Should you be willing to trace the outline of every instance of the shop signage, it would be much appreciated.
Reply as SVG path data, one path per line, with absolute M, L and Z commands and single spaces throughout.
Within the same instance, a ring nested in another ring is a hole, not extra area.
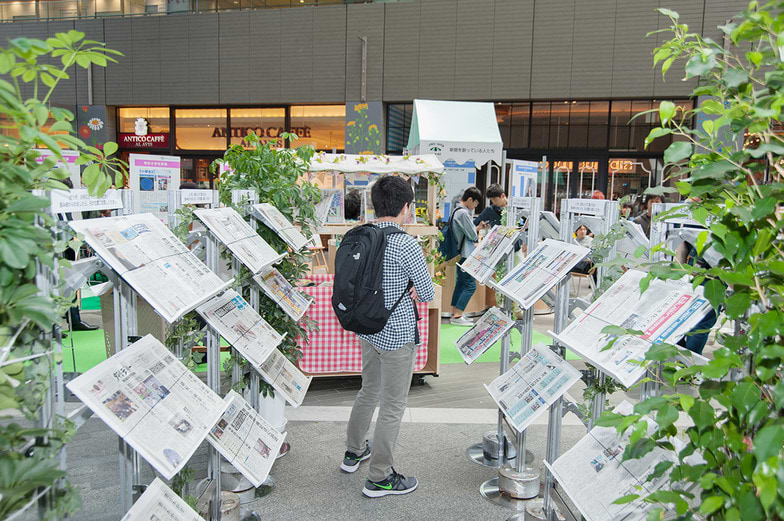
M 262 138 L 277 138 L 286 130 L 282 127 L 270 126 L 272 127 L 231 127 L 231 137 L 241 138 L 251 133 L 255 133 Z M 291 127 L 291 132 L 302 138 L 311 138 L 311 127 L 307 126 L 301 127 Z M 212 134 L 212 138 L 227 138 L 227 131 L 226 127 L 215 127 Z
M 139 135 L 132 133 L 118 133 L 119 146 L 122 148 L 169 148 L 169 133 L 151 133 L 143 135 Z

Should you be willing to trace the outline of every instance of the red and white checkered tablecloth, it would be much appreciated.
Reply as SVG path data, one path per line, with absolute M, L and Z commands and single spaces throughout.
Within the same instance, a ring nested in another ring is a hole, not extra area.
M 331 306 L 332 286 L 322 286 L 300 287 L 299 290 L 316 298 L 306 314 L 319 325 L 319 331 L 310 333 L 308 345 L 300 338 L 300 346 L 304 355 L 299 362 L 300 369 L 309 373 L 329 373 L 348 372 L 361 373 L 362 366 L 361 351 L 358 338 L 355 333 L 343 330 Z M 418 303 L 420 318 L 418 324 L 421 342 L 417 352 L 415 371 L 422 369 L 427 361 L 428 317 L 427 303 Z M 332 282 L 334 276 L 330 274 L 314 274 L 308 278 L 317 284 L 328 281 Z

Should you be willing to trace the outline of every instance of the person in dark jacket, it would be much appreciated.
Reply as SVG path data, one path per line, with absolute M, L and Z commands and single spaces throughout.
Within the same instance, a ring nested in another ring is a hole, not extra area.
M 490 203 L 478 216 L 474 218 L 474 224 L 475 226 L 483 222 L 487 222 L 489 227 L 501 224 L 501 220 L 503 208 L 507 206 L 508 200 L 503 188 L 498 184 L 493 184 L 488 187 L 486 196 L 490 199 Z

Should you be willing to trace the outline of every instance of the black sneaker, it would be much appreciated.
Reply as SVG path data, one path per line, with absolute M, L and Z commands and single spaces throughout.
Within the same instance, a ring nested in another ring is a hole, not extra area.
M 368 441 L 365 449 L 362 453 L 358 454 L 348 451 L 345 452 L 344 459 L 340 466 L 340 468 L 343 472 L 352 473 L 356 471 L 359 467 L 359 463 L 369 458 L 371 454 L 370 442 Z
M 392 468 L 392 474 L 384 480 L 379 482 L 373 482 L 367 479 L 362 492 L 366 497 L 376 498 L 388 495 L 400 495 L 407 494 L 414 491 L 418 485 L 417 479 L 413 477 L 406 477 L 398 473 Z

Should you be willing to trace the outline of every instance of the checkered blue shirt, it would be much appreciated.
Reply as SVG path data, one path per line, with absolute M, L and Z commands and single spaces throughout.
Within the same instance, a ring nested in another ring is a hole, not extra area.
M 390 309 L 407 287 L 409 280 L 413 281 L 414 286 L 421 301 L 426 302 L 431 301 L 435 294 L 433 283 L 427 267 L 424 255 L 420 246 L 415 238 L 406 234 L 394 234 L 387 237 L 387 243 L 383 263 L 383 276 L 382 287 L 384 292 L 385 308 Z M 383 330 L 377 333 L 359 336 L 378 348 L 385 350 L 395 350 L 415 341 L 415 334 L 417 326 L 413 302 L 409 296 L 405 296 L 391 315 Z M 389 221 L 383 221 L 376 224 L 380 228 L 394 226 L 402 230 L 397 224 Z

